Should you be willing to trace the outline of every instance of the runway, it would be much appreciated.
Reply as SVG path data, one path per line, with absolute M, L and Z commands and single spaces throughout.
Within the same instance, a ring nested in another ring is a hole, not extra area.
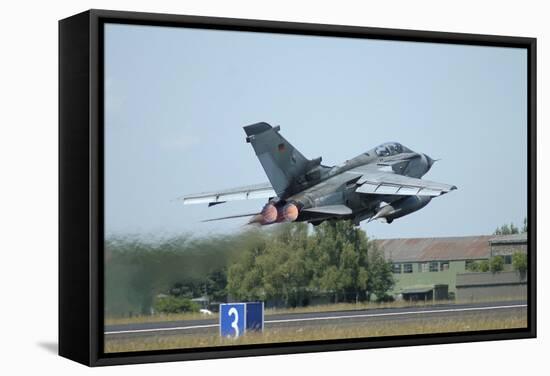
M 450 304 L 419 307 L 389 308 L 324 312 L 281 314 L 269 315 L 265 317 L 265 330 L 274 328 L 311 327 L 322 327 L 326 325 L 335 326 L 355 326 L 381 322 L 390 323 L 418 322 L 439 319 L 447 319 L 471 317 L 473 316 L 487 318 L 502 318 L 514 314 L 527 314 L 527 305 L 525 301 L 510 301 L 506 302 L 477 303 L 473 304 Z M 174 335 L 185 335 L 215 333 L 219 330 L 217 318 L 196 320 L 174 321 L 117 325 L 105 326 L 105 333 L 106 339 L 118 339 L 138 337 Z

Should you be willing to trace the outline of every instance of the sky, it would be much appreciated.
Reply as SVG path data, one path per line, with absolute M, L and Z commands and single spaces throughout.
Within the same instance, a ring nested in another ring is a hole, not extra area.
M 324 165 L 339 164 L 386 141 L 397 141 L 415 151 L 440 159 L 424 177 L 429 180 L 456 185 L 458 190 L 434 199 L 426 208 L 388 224 L 376 222 L 360 224 L 369 236 L 376 238 L 425 237 L 490 234 L 503 223 L 521 224 L 527 212 L 527 51 L 523 49 L 245 32 L 130 25 L 106 24 L 105 29 L 105 235 L 137 234 L 156 237 L 186 233 L 198 235 L 233 233 L 245 229 L 246 218 L 203 223 L 204 219 L 260 211 L 265 202 L 261 200 L 237 201 L 211 207 L 204 205 L 185 205 L 175 199 L 183 195 L 265 182 L 267 178 L 250 144 L 246 144 L 243 126 L 262 121 L 281 126 L 281 134 L 309 159 L 322 156 Z

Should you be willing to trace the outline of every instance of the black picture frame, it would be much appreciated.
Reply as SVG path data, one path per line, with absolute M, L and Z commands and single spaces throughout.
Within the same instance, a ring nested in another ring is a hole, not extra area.
M 175 15 L 101 10 L 90 10 L 59 21 L 59 355 L 90 366 L 249 356 L 435 344 L 527 338 L 536 338 L 536 80 L 536 38 L 376 28 L 365 27 Z M 105 354 L 103 348 L 103 169 L 103 26 L 106 22 L 115 23 L 278 33 L 438 43 L 523 48 L 527 50 L 528 62 L 527 134 L 528 138 L 528 217 L 529 224 L 528 249 L 528 328 L 520 329 L 387 337 L 364 339 L 350 339 L 259 345 Z

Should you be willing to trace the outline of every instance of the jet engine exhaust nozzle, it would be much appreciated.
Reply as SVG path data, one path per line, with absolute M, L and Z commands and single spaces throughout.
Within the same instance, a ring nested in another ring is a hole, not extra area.
M 282 212 L 282 216 L 285 221 L 291 222 L 295 221 L 298 217 L 299 213 L 299 209 L 296 205 L 292 203 L 287 203 L 283 208 Z
M 272 223 L 276 221 L 278 217 L 278 212 L 276 207 L 272 204 L 266 204 L 262 210 L 261 212 L 262 222 L 266 224 L 268 224 Z
M 298 217 L 299 213 L 299 209 L 297 205 L 293 203 L 288 203 L 282 207 L 277 207 L 271 203 L 267 203 L 263 208 L 261 212 L 251 218 L 248 223 L 249 224 L 270 225 L 268 224 L 287 222 L 291 222 L 295 221 Z

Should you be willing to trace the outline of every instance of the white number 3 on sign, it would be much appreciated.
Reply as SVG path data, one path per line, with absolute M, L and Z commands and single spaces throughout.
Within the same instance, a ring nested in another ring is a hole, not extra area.
M 233 308 L 230 308 L 228 312 L 228 316 L 234 316 L 234 319 L 232 323 L 231 322 L 231 327 L 234 328 L 235 332 L 235 338 L 238 337 L 239 337 L 240 331 L 239 333 L 238 323 L 239 317 L 238 312 L 236 308 L 232 307 Z

